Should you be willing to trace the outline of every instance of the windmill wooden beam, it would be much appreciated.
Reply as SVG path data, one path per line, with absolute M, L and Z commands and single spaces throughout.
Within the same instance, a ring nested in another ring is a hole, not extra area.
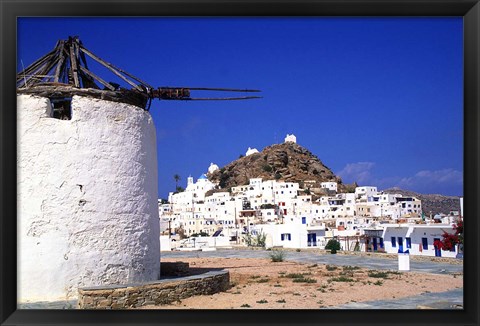
M 190 97 L 190 91 L 199 91 L 243 92 L 245 93 L 258 92 L 259 90 L 224 88 L 188 87 L 161 87 L 155 88 L 141 79 L 102 59 L 84 47 L 76 35 L 65 40 L 59 40 L 52 51 L 43 56 L 17 74 L 17 93 L 34 93 L 38 91 L 45 95 L 49 86 L 52 92 L 62 89 L 61 94 L 65 92 L 66 87 L 71 89 L 72 94 L 83 94 L 90 92 L 94 96 L 98 97 L 101 93 L 100 84 L 105 92 L 102 98 L 112 96 L 112 92 L 119 92 L 119 96 L 125 96 L 130 100 L 134 99 L 134 104 L 148 110 L 152 99 L 156 98 L 162 100 L 243 100 L 261 98 L 257 96 L 211 97 Z M 104 78 L 89 70 L 86 58 L 87 56 L 109 70 L 113 75 L 133 88 L 128 90 L 113 82 L 109 82 Z M 127 96 L 128 91 L 136 94 Z

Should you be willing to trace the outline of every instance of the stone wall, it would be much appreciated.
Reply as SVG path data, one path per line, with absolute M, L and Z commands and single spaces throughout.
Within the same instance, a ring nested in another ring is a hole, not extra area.
M 211 271 L 203 274 L 172 279 L 166 279 L 140 284 L 82 288 L 78 290 L 79 297 L 78 306 L 81 309 L 121 309 L 134 308 L 149 305 L 158 305 L 170 303 L 196 295 L 209 295 L 229 289 L 230 285 L 229 272 L 222 270 L 220 271 Z

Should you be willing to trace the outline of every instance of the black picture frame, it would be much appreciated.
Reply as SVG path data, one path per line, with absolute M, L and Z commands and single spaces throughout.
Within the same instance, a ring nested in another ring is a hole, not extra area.
M 0 239 L 1 243 L 0 300 L 0 325 L 130 325 L 208 324 L 215 325 L 257 324 L 388 325 L 479 325 L 478 301 L 479 289 L 478 282 L 479 244 L 478 240 L 479 228 L 478 219 L 480 215 L 478 190 L 479 182 L 478 168 L 479 164 L 480 56 L 480 5 L 477 0 L 277 0 L 266 1 L 172 0 L 133 0 L 113 1 L 101 0 L 93 2 L 74 0 L 58 1 L 36 0 L 0 0 L 1 22 L 1 51 L 0 98 L 2 102 L 0 113 L 1 149 L 0 171 L 1 189 L 0 206 L 1 212 Z M 464 285 L 464 310 L 456 310 L 283 310 L 226 310 L 92 311 L 70 310 L 17 310 L 16 305 L 16 218 L 17 214 L 16 205 L 16 110 L 15 87 L 16 63 L 16 18 L 21 16 L 300 16 L 462 16 L 464 20 L 464 207 L 465 222 Z

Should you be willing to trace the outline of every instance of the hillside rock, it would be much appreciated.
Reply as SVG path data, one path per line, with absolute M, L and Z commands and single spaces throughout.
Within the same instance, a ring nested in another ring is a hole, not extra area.
M 349 187 L 343 184 L 341 178 L 337 176 L 314 155 L 307 149 L 293 142 L 282 143 L 265 147 L 261 152 L 237 159 L 224 167 L 207 175 L 212 182 L 218 182 L 221 189 L 227 189 L 236 186 L 249 184 L 249 178 L 261 178 L 265 180 L 270 180 L 274 179 L 287 182 L 298 182 L 303 188 L 305 181 L 313 181 L 308 184 L 308 188 L 320 188 L 320 183 L 328 181 L 337 182 L 339 191 L 345 191 Z

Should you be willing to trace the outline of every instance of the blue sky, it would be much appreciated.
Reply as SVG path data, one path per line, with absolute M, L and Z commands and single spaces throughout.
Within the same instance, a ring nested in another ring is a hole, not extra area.
M 461 17 L 427 18 L 238 18 L 18 18 L 18 70 L 50 51 L 58 40 L 78 35 L 86 48 L 102 58 L 155 86 L 221 87 L 262 89 L 262 99 L 242 101 L 153 101 L 151 111 L 157 131 L 159 182 L 159 197 L 166 198 L 175 187 L 174 173 L 181 176 L 180 185 L 184 186 L 189 175 L 196 179 L 213 162 L 221 167 L 236 159 L 250 147 L 260 150 L 269 145 L 282 142 L 286 134 L 296 134 L 298 144 L 307 148 L 346 183 L 356 181 L 361 185 L 376 185 L 380 190 L 395 186 L 423 193 L 436 193 L 448 195 L 463 195 L 463 60 L 462 21 Z M 250 95 L 196 92 L 192 96 Z

